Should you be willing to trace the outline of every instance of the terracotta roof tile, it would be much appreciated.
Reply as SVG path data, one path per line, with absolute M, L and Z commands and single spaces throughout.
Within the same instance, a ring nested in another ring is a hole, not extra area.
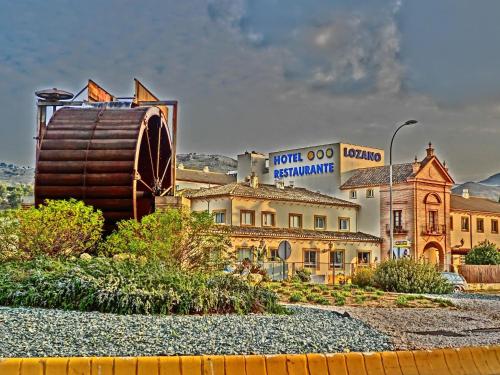
M 358 169 L 354 173 L 341 187 L 341 189 L 346 189 L 355 187 L 372 186 L 377 186 L 389 184 L 390 176 L 389 166 L 381 166 L 379 167 L 374 167 Z M 412 163 L 407 163 L 403 164 L 397 164 L 393 165 L 393 184 L 404 183 L 409 177 L 413 176 L 413 167 Z
M 236 236 L 264 237 L 269 238 L 293 238 L 313 240 L 334 240 L 347 241 L 370 242 L 382 242 L 381 238 L 361 232 L 349 232 L 323 231 L 299 229 L 279 228 L 257 227 L 250 227 L 228 226 L 221 225 L 216 230 L 217 232 L 230 234 Z
M 500 214 L 500 203 L 495 202 L 484 198 L 474 197 L 464 198 L 459 195 L 455 195 L 451 194 L 450 207 L 451 211 L 456 210 L 464 211 L 485 212 Z
M 303 188 L 295 187 L 289 187 L 279 188 L 273 185 L 265 184 L 259 184 L 257 188 L 252 188 L 249 183 L 232 183 L 226 185 L 186 192 L 185 197 L 191 199 L 200 199 L 221 196 L 227 196 L 248 197 L 260 199 L 278 200 L 309 203 L 314 204 L 319 204 L 337 206 L 360 207 L 357 204 L 327 195 L 311 191 Z

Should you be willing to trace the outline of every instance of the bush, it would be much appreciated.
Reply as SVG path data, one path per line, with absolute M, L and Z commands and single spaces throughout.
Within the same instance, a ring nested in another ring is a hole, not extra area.
M 453 288 L 441 275 L 440 273 L 433 265 L 417 262 L 411 259 L 404 258 L 397 260 L 388 260 L 381 263 L 374 272 L 374 283 L 386 291 L 406 293 L 433 293 L 437 294 L 450 293 Z
M 298 302 L 305 302 L 307 301 L 303 293 L 299 292 L 294 292 L 290 295 L 289 300 L 289 302 L 295 303 Z
M 399 296 L 396 300 L 395 302 L 398 307 L 407 307 L 408 305 L 408 297 L 406 296 Z
M 106 256 L 111 256 L 123 253 L 132 254 L 138 257 L 145 257 L 150 260 L 158 260 L 183 270 L 203 269 L 208 270 L 221 269 L 229 262 L 228 241 L 225 235 L 213 232 L 214 224 L 212 216 L 206 212 L 200 213 L 185 210 L 171 209 L 166 211 L 158 212 L 143 217 L 141 221 L 129 220 L 119 222 L 117 230 L 110 235 L 100 247 L 100 253 Z
M 500 264 L 500 252 L 497 248 L 495 244 L 491 243 L 487 240 L 485 240 L 473 248 L 465 257 L 465 263 L 471 265 L 496 265 Z
M 335 305 L 340 306 L 341 306 L 345 305 L 346 301 L 346 297 L 342 294 L 341 293 L 333 292 L 332 295 L 334 298 Z
M 311 271 L 307 269 L 303 268 L 299 269 L 297 269 L 295 274 L 294 277 L 298 278 L 299 281 L 304 282 L 309 282 L 311 279 Z
M 277 295 L 269 289 L 259 286 L 253 286 L 231 275 L 216 273 L 188 272 L 168 267 L 161 263 L 145 262 L 134 260 L 117 261 L 109 258 L 95 257 L 89 260 L 58 260 L 47 258 L 39 258 L 28 261 L 9 261 L 0 263 L 0 305 L 52 308 L 125 314 L 191 314 L 214 313 L 240 313 L 265 312 L 280 313 L 286 310 L 278 304 Z
M 91 206 L 86 206 L 82 201 L 71 200 L 47 200 L 45 205 L 42 205 L 38 208 L 18 209 L 5 212 L 0 219 L 0 258 L 11 258 L 30 259 L 42 255 L 46 255 L 54 257 L 63 257 L 78 256 L 84 253 L 94 253 L 101 237 L 104 221 L 102 213 L 94 210 Z
M 363 288 L 368 287 L 373 285 L 373 281 L 374 269 L 366 267 L 359 267 L 354 274 L 352 278 L 352 284 L 356 285 Z

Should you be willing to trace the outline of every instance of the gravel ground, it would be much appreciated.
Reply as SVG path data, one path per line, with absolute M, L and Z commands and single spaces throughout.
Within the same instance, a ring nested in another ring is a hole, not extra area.
M 364 321 L 373 328 L 385 333 L 392 338 L 395 348 L 399 350 L 414 349 L 425 349 L 439 347 L 456 347 L 482 345 L 500 344 L 500 295 L 468 294 L 457 294 L 459 295 L 435 296 L 431 297 L 445 298 L 452 300 L 456 306 L 455 308 L 363 308 L 349 307 L 332 309 L 342 312 L 348 312 L 351 316 Z
M 369 327 L 357 319 L 345 317 L 334 311 L 293 306 L 294 315 L 251 315 L 247 316 L 229 315 L 195 316 L 128 316 L 43 309 L 10 308 L 0 307 L 0 357 L 61 356 L 118 356 L 216 354 L 261 354 L 392 350 L 392 345 L 388 337 Z

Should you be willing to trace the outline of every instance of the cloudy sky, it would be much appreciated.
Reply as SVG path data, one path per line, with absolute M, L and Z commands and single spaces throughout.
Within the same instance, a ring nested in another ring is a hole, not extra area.
M 421 159 L 428 141 L 432 141 L 441 159 L 446 160 L 456 181 L 477 180 L 500 171 L 500 2 L 496 0 L 406 0 L 199 0 L 165 1 L 94 0 L 80 1 L 54 0 L 0 0 L 0 159 L 33 166 L 33 146 L 35 102 L 33 91 L 56 86 L 76 93 L 90 77 L 117 95 L 131 95 L 136 76 L 161 97 L 180 100 L 180 152 L 219 153 L 231 156 L 246 150 L 268 151 L 338 141 L 344 141 L 385 148 L 396 124 L 415 117 L 420 124 L 399 134 L 394 150 L 396 161 L 410 161 L 416 153 Z

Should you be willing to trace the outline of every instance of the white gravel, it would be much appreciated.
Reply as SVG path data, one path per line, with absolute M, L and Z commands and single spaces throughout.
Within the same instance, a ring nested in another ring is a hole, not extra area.
M 359 320 L 342 316 L 336 312 L 310 308 L 292 307 L 294 315 L 255 315 L 165 316 L 121 315 L 41 309 L 13 308 L 0 307 L 0 357 L 65 356 L 132 356 L 157 355 L 238 354 L 263 354 L 392 350 L 392 345 L 388 337 L 370 328 Z
M 500 345 L 500 295 L 469 294 L 455 295 L 439 296 L 433 295 L 434 298 L 444 298 L 452 300 L 456 307 L 452 308 L 361 308 L 349 307 L 332 309 L 342 312 L 347 312 L 352 316 L 364 321 L 374 328 L 391 336 L 397 350 L 416 349 L 424 349 L 440 347 L 457 347 L 483 345 Z

